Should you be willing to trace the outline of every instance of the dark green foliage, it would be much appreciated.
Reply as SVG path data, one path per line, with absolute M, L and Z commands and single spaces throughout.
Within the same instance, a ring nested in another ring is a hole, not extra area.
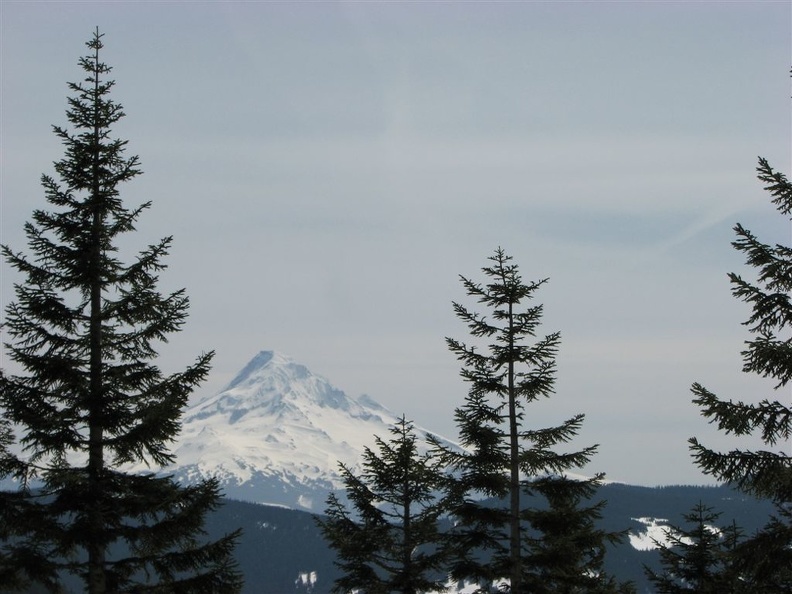
M 722 513 L 715 513 L 712 507 L 700 502 L 691 510 L 683 516 L 688 528 L 672 526 L 665 530 L 667 542 L 656 542 L 660 554 L 661 572 L 645 567 L 645 573 L 660 594 L 679 594 L 687 592 L 696 592 L 702 594 L 744 594 L 765 591 L 744 575 L 736 564 L 736 554 L 745 536 L 734 520 L 730 525 L 718 526 L 717 522 Z
M 610 532 L 597 526 L 602 521 L 602 511 L 606 503 L 603 499 L 590 504 L 601 484 L 601 475 L 585 480 L 575 480 L 561 476 L 548 476 L 533 481 L 529 489 L 531 494 L 542 497 L 547 503 L 547 507 L 528 509 L 522 515 L 532 528 L 523 545 L 526 573 L 524 579 L 526 591 L 535 594 L 572 594 L 582 592 L 597 594 L 634 592 L 634 587 L 628 583 L 620 584 L 604 571 L 604 562 L 608 544 L 615 545 L 624 542 L 627 531 Z
M 376 436 L 377 453 L 368 448 L 364 452 L 362 473 L 357 477 L 348 466 L 340 464 L 347 495 L 353 509 L 349 511 L 334 493 L 329 496 L 325 517 L 318 520 L 324 536 L 337 554 L 337 564 L 343 575 L 335 581 L 334 592 L 343 593 L 358 589 L 362 592 L 416 594 L 429 590 L 441 591 L 446 580 L 445 568 L 447 553 L 440 529 L 440 517 L 447 509 L 445 476 L 428 454 L 420 454 L 412 424 L 403 418 L 391 430 L 392 438 L 387 442 Z
M 209 514 L 205 526 L 210 538 L 220 538 L 230 526 L 241 526 L 244 530 L 235 549 L 235 556 L 245 577 L 244 594 L 282 594 L 286 592 L 321 594 L 329 594 L 334 582 L 341 574 L 334 562 L 337 558 L 336 552 L 329 547 L 312 515 L 308 512 L 225 499 L 219 509 Z M 595 492 L 595 501 L 601 498 L 608 501 L 598 526 L 614 532 L 631 523 L 630 519 L 648 515 L 667 518 L 680 517 L 700 500 L 723 511 L 722 517 L 734 518 L 748 535 L 763 525 L 772 507 L 766 500 L 761 501 L 741 494 L 725 486 L 707 487 L 682 486 L 657 488 L 641 487 L 606 482 Z M 660 572 L 657 550 L 637 550 L 627 543 L 608 546 L 605 562 L 606 571 L 622 580 L 633 579 L 641 593 L 653 591 L 642 569 L 644 563 Z M 634 522 L 635 533 L 645 530 L 645 524 Z M 537 496 L 535 507 L 543 507 L 542 497 Z M 70 591 L 83 592 L 78 583 Z M 0 581 L 0 592 L 6 593 Z M 41 592 L 32 589 L 30 594 Z M 449 526 L 443 521 L 443 529 Z
M 733 296 L 751 305 L 752 312 L 745 324 L 753 336 L 743 352 L 743 371 L 776 380 L 775 390 L 780 390 L 781 398 L 766 398 L 756 403 L 721 399 L 698 383 L 693 385 L 694 402 L 700 407 L 703 415 L 728 434 L 739 436 L 758 434 L 768 449 L 754 451 L 737 449 L 727 452 L 712 451 L 694 438 L 689 439 L 692 453 L 697 465 L 706 473 L 735 486 L 746 493 L 770 499 L 777 505 L 777 513 L 762 530 L 737 551 L 745 556 L 744 567 L 767 567 L 763 575 L 756 575 L 757 587 L 769 592 L 792 592 L 792 525 L 790 514 L 792 503 L 792 459 L 788 450 L 792 433 L 792 413 L 787 385 L 792 377 L 792 251 L 789 246 L 765 244 L 739 223 L 734 229 L 738 237 L 732 245 L 745 255 L 747 264 L 756 269 L 756 280 L 749 281 L 736 274 L 729 274 Z M 792 185 L 784 175 L 773 170 L 765 159 L 760 159 L 757 171 L 779 212 L 787 218 L 792 212 Z
M 0 375 L 0 402 L 8 419 L 19 427 L 32 472 L 43 481 L 43 490 L 34 494 L 23 489 L 8 497 L 14 513 L 21 521 L 0 545 L 3 558 L 17 568 L 16 579 L 39 581 L 55 592 L 66 573 L 81 577 L 86 592 L 235 592 L 241 586 L 232 556 L 235 533 L 208 543 L 201 526 L 207 513 L 219 505 L 219 489 L 213 480 L 183 489 L 169 477 L 125 473 L 125 464 L 143 462 L 156 467 L 174 460 L 167 448 L 180 428 L 180 415 L 190 393 L 207 375 L 212 353 L 206 354 L 181 372 L 165 376 L 155 364 L 156 344 L 180 329 L 187 315 L 188 300 L 183 290 L 163 295 L 155 287 L 172 239 L 167 238 L 141 251 L 129 265 L 117 258 L 119 236 L 131 232 L 146 204 L 130 211 L 121 202 L 118 186 L 140 174 L 138 157 L 125 157 L 126 141 L 112 138 L 112 128 L 124 115 L 121 106 L 108 98 L 114 83 L 106 78 L 111 68 L 99 60 L 103 37 L 97 32 L 87 44 L 91 52 L 79 61 L 86 79 L 68 86 L 74 94 L 68 101 L 67 117 L 72 129 L 54 127 L 65 148 L 65 156 L 53 165 L 60 181 L 45 175 L 41 179 L 51 211 L 35 210 L 25 229 L 32 257 L 3 246 L 5 259 L 24 276 L 24 282 L 15 285 L 16 301 L 7 306 L 5 329 L 10 339 L 5 348 L 27 375 Z
M 530 547 L 529 532 L 530 520 L 541 520 L 533 507 L 527 505 L 527 494 L 534 490 L 549 497 L 555 495 L 549 475 L 561 477 L 567 470 L 584 466 L 597 449 L 592 447 L 577 451 L 560 451 L 562 447 L 575 437 L 583 421 L 583 415 L 578 415 L 557 426 L 535 429 L 527 428 L 525 409 L 527 404 L 552 394 L 555 378 L 555 357 L 560 341 L 558 332 L 535 338 L 542 314 L 542 305 L 526 306 L 544 281 L 525 284 L 510 257 L 499 248 L 490 259 L 493 264 L 482 269 L 488 283 L 482 284 L 460 277 L 468 295 L 486 308 L 487 315 L 472 311 L 457 302 L 453 304 L 456 316 L 465 322 L 475 342 L 484 342 L 483 346 L 447 339 L 449 348 L 463 364 L 461 375 L 470 387 L 464 404 L 455 411 L 463 452 L 452 451 L 435 442 L 436 450 L 454 478 L 457 502 L 453 515 L 456 524 L 452 534 L 455 551 L 451 574 L 454 578 L 472 580 L 480 584 L 482 591 L 491 591 L 501 579 L 509 580 L 513 593 L 526 591 L 523 580 L 546 569 L 558 559 L 526 557 L 526 547 Z M 485 505 L 479 500 L 483 497 L 497 498 L 506 505 Z M 582 515 L 593 519 L 596 511 L 579 510 Z M 576 560 L 588 554 L 578 550 Z M 551 503 L 561 505 L 561 499 L 555 498 Z M 576 481 L 560 478 L 572 486 Z M 564 503 L 580 502 L 574 497 Z M 586 492 L 585 482 L 578 488 Z
M 776 512 L 763 527 L 749 538 L 739 543 L 734 555 L 734 570 L 749 587 L 749 592 L 786 593 L 792 592 L 792 515 L 789 505 L 776 507 Z
M 337 552 L 330 547 L 307 512 L 227 500 L 222 508 L 210 516 L 208 526 L 211 533 L 221 534 L 223 526 L 240 525 L 245 529 L 234 554 L 245 572 L 245 594 L 278 594 L 308 590 L 294 587 L 297 574 L 316 571 L 318 578 L 310 591 L 314 594 L 329 594 L 335 580 L 341 576 L 340 569 L 332 564 L 337 560 Z M 645 525 L 630 519 L 650 515 L 666 518 L 679 518 L 700 500 L 723 511 L 723 517 L 733 518 L 749 533 L 761 527 L 772 505 L 741 494 L 725 486 L 703 487 L 684 486 L 659 488 L 641 487 L 606 482 L 598 488 L 591 501 L 584 501 L 587 507 L 602 499 L 607 499 L 607 505 L 602 509 L 603 517 L 596 525 L 608 531 L 617 531 L 632 524 L 636 533 L 645 530 Z M 618 577 L 619 581 L 632 580 L 640 593 L 653 591 L 641 568 L 646 564 L 660 571 L 657 550 L 638 550 L 627 542 L 608 546 L 605 560 L 606 573 Z M 543 509 L 547 503 L 538 493 L 527 506 Z M 503 505 L 498 501 L 492 501 L 492 505 Z M 444 522 L 443 529 L 450 526 Z
M 26 527 L 23 511 L 23 494 L 0 491 L 0 584 L 4 584 L 8 588 L 21 588 L 27 583 L 23 576 L 25 572 L 19 569 L 29 567 L 25 559 L 12 557 L 6 547 L 2 544 L 25 533 Z M 13 478 L 24 483 L 26 479 L 26 468 L 9 449 L 15 440 L 11 426 L 7 419 L 0 417 L 0 479 Z M 32 566 L 29 570 L 36 569 Z

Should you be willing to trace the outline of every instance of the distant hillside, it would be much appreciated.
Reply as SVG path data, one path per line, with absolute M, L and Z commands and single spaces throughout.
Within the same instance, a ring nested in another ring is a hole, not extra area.
M 311 513 L 229 500 L 210 520 L 208 528 L 215 535 L 241 525 L 245 532 L 235 555 L 245 573 L 247 594 L 283 594 L 287 592 L 309 592 L 313 594 L 328 594 L 337 573 L 333 563 L 334 555 L 323 540 Z M 598 499 L 606 499 L 608 503 L 601 526 L 610 530 L 630 529 L 632 535 L 638 536 L 646 532 L 646 525 L 633 519 L 649 517 L 669 520 L 671 524 L 682 524 L 682 516 L 700 501 L 722 512 L 721 521 L 726 525 L 734 519 L 748 534 L 762 526 L 772 511 L 772 506 L 743 496 L 726 487 L 708 487 L 682 486 L 649 488 L 610 483 L 599 490 Z M 629 542 L 610 550 L 605 568 L 622 580 L 633 580 L 639 587 L 639 593 L 652 592 L 643 574 L 643 565 L 657 566 L 657 551 L 638 550 Z
M 334 554 L 323 540 L 312 513 L 285 508 L 226 499 L 220 509 L 209 516 L 205 527 L 210 537 L 215 538 L 238 527 L 243 528 L 244 533 L 236 550 L 235 556 L 245 576 L 245 594 L 282 594 L 293 593 L 328 594 L 338 573 L 334 565 Z M 763 525 L 772 511 L 772 506 L 743 496 L 726 487 L 708 487 L 682 486 L 651 488 L 609 483 L 600 489 L 596 499 L 608 500 L 601 526 L 609 530 L 629 529 L 633 538 L 610 551 L 606 559 L 606 570 L 621 580 L 632 580 L 637 584 L 639 594 L 652 592 L 642 570 L 644 564 L 657 567 L 657 551 L 636 549 L 635 543 L 648 543 L 646 523 L 633 518 L 654 518 L 658 524 L 682 524 L 682 516 L 700 501 L 722 512 L 721 523 L 727 524 L 734 520 L 749 534 Z M 81 591 L 80 584 L 72 580 L 69 585 L 73 594 Z

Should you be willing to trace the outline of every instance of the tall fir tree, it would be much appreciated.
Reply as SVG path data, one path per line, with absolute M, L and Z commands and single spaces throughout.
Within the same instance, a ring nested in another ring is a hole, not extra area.
M 752 281 L 733 273 L 729 274 L 733 296 L 751 305 L 752 312 L 745 324 L 753 335 L 743 352 L 743 371 L 774 379 L 776 397 L 766 398 L 756 403 L 721 399 L 698 382 L 693 385 L 694 403 L 700 407 L 702 415 L 728 434 L 741 436 L 758 434 L 768 449 L 756 451 L 737 449 L 726 452 L 713 451 L 693 437 L 689 440 L 691 452 L 697 465 L 706 473 L 735 486 L 746 493 L 771 500 L 777 505 L 777 515 L 773 516 L 765 528 L 739 547 L 743 568 L 763 592 L 792 592 L 792 405 L 788 386 L 792 373 L 792 247 L 779 244 L 769 246 L 740 224 L 734 227 L 737 238 L 731 245 L 745 255 L 747 264 L 756 269 L 756 279 Z M 760 158 L 757 172 L 777 209 L 787 219 L 792 213 L 792 185 L 784 174 L 774 170 L 765 159 Z
M 560 341 L 558 332 L 536 339 L 543 311 L 542 305 L 526 306 L 546 280 L 524 284 L 516 266 L 501 248 L 489 258 L 491 264 L 481 269 L 488 280 L 481 284 L 462 276 L 461 281 L 468 295 L 487 308 L 487 315 L 470 310 L 460 303 L 453 303 L 455 313 L 468 327 L 474 341 L 487 343 L 482 348 L 447 337 L 448 347 L 463 364 L 461 375 L 470 386 L 464 404 L 456 410 L 455 416 L 464 452 L 452 451 L 435 442 L 435 448 L 455 480 L 456 505 L 453 513 L 456 526 L 452 533 L 455 550 L 451 571 L 453 578 L 472 580 L 480 585 L 480 591 L 491 591 L 508 579 L 512 593 L 527 592 L 526 575 L 538 569 L 524 555 L 529 527 L 526 521 L 532 500 L 528 495 L 536 481 L 544 481 L 547 475 L 562 475 L 568 470 L 584 466 L 596 450 L 596 446 L 577 451 L 557 451 L 576 436 L 583 421 L 583 415 L 578 415 L 554 427 L 533 429 L 526 427 L 525 406 L 552 393 L 555 379 L 555 358 Z M 491 505 L 483 502 L 482 498 L 495 498 L 506 503 Z
M 365 448 L 362 471 L 359 477 L 345 464 L 339 464 L 351 510 L 333 493 L 327 498 L 326 516 L 317 520 L 324 536 L 337 555 L 337 564 L 343 575 L 335 581 L 333 591 L 340 594 L 355 591 L 377 594 L 417 594 L 428 591 L 443 592 L 446 579 L 447 546 L 440 528 L 440 517 L 447 512 L 447 482 L 443 471 L 429 453 L 421 454 L 418 449 L 418 441 L 412 424 L 403 417 L 391 430 L 392 437 L 388 442 L 375 435 L 377 451 Z
M 758 591 L 742 577 L 734 564 L 734 554 L 742 537 L 742 531 L 733 523 L 728 526 L 719 527 L 717 523 L 721 514 L 714 511 L 712 507 L 699 502 L 692 510 L 684 515 L 686 527 L 672 526 L 665 529 L 665 541 L 654 541 L 659 550 L 662 573 L 645 566 L 645 572 L 658 594 L 681 594 L 694 592 L 700 594 L 747 594 Z
M 204 517 L 220 504 L 219 487 L 213 479 L 184 488 L 167 476 L 126 473 L 124 465 L 143 462 L 155 467 L 174 461 L 167 447 L 180 429 L 180 416 L 190 393 L 207 376 L 212 353 L 204 354 L 182 372 L 166 375 L 154 364 L 156 344 L 183 327 L 189 302 L 183 290 L 163 295 L 156 287 L 172 239 L 168 237 L 142 251 L 127 265 L 117 257 L 119 237 L 134 230 L 137 219 L 149 202 L 130 211 L 120 200 L 120 186 L 140 174 L 138 157 L 125 157 L 126 141 L 113 138 L 111 129 L 124 115 L 122 107 L 108 96 L 115 83 L 107 78 L 111 68 L 100 60 L 103 36 L 97 30 L 87 44 L 90 52 L 78 62 L 86 76 L 81 83 L 71 83 L 66 115 L 72 129 L 53 127 L 65 147 L 65 156 L 53 165 L 60 181 L 44 174 L 42 183 L 51 211 L 35 210 L 25 229 L 32 257 L 3 246 L 3 255 L 26 279 L 15 285 L 16 301 L 7 306 L 5 328 L 10 341 L 5 345 L 11 357 L 28 375 L 0 375 L 0 403 L 10 421 L 20 428 L 21 442 L 44 488 L 39 492 L 24 492 L 19 505 L 27 524 L 26 535 L 4 545 L 3 556 L 19 562 L 18 579 L 40 581 L 56 592 L 64 573 L 79 575 L 88 594 L 124 592 L 237 592 L 242 584 L 232 554 L 237 532 L 211 542 L 203 534 Z

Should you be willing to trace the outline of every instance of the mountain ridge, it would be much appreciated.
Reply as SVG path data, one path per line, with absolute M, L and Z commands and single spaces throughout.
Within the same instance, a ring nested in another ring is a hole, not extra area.
M 621 544 L 609 545 L 605 560 L 605 570 L 619 580 L 633 580 L 639 594 L 655 593 L 644 573 L 644 565 L 660 570 L 659 553 L 651 540 L 671 525 L 684 526 L 683 514 L 702 501 L 722 513 L 720 525 L 729 525 L 733 518 L 748 534 L 762 526 L 773 509 L 771 504 L 742 494 L 727 486 L 696 486 L 644 487 L 615 483 L 601 487 L 591 501 L 607 500 L 599 525 L 602 529 L 614 531 L 629 530 L 629 537 Z M 342 574 L 335 564 L 336 554 L 325 541 L 311 514 L 304 511 L 226 500 L 223 507 L 210 518 L 208 527 L 211 534 L 221 534 L 231 526 L 243 526 L 243 536 L 236 552 L 247 582 L 243 594 L 282 594 L 286 592 L 299 592 L 307 594 L 330 594 L 334 580 Z M 448 594 L 460 594 L 471 591 L 454 582 Z M 300 576 L 312 576 L 312 580 L 303 580 Z

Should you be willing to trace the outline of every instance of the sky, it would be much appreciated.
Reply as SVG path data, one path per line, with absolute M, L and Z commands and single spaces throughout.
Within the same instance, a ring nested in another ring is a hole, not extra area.
M 367 393 L 393 411 L 448 437 L 456 437 L 453 413 L 468 392 L 444 337 L 468 340 L 467 327 L 453 315 L 452 300 L 469 305 L 458 275 L 484 281 L 480 269 L 499 246 L 512 256 L 526 281 L 549 278 L 535 298 L 545 306 L 540 334 L 561 331 L 556 394 L 527 408 L 525 421 L 534 428 L 551 426 L 581 412 L 587 416 L 573 447 L 600 446 L 586 472 L 605 472 L 608 479 L 642 485 L 713 483 L 694 466 L 686 442 L 693 435 L 715 448 L 756 447 L 756 441 L 727 438 L 707 423 L 691 400 L 690 385 L 697 380 L 725 399 L 792 401 L 791 391 L 773 392 L 772 383 L 740 372 L 749 308 L 731 296 L 727 272 L 752 273 L 730 244 L 738 221 L 769 243 L 790 244 L 790 222 L 775 211 L 754 172 L 759 155 L 789 175 L 791 156 L 792 5 L 788 2 L 22 2 L 0 1 L 0 241 L 18 250 L 27 249 L 22 227 L 34 208 L 46 207 L 39 179 L 64 153 L 50 126 L 65 124 L 67 82 L 83 78 L 76 63 L 96 26 L 105 34 L 103 60 L 113 67 L 114 96 L 128 115 L 115 129 L 141 161 L 144 173 L 121 189 L 127 206 L 153 201 L 123 245 L 126 256 L 166 235 L 175 238 L 160 285 L 164 291 L 185 287 L 192 303 L 187 324 L 160 349 L 162 370 L 175 372 L 206 350 L 216 350 L 212 373 L 193 399 L 215 395 L 261 349 L 286 353 L 352 396 Z M 0 297 L 4 310 L 20 277 L 4 261 L 0 267 Z M 15 371 L 3 350 L 0 367 Z

